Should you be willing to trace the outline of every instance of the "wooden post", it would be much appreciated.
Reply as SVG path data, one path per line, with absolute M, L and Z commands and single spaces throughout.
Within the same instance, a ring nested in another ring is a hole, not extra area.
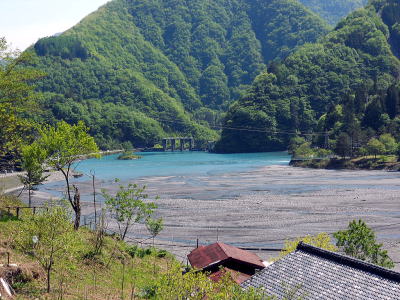
M 125 260 L 123 260 L 123 265 L 122 278 L 121 293 L 121 300 L 125 299 L 124 298 L 124 289 L 125 273 Z
M 35 217 L 36 211 L 36 207 L 33 207 L 33 214 Z
M 20 207 L 16 207 L 16 215 L 17 219 L 19 219 L 20 211 Z
M 6 252 L 7 256 L 7 266 L 11 265 L 10 264 L 10 253 L 8 252 Z
M 199 239 L 197 237 L 196 248 L 200 247 L 199 246 Z
M 96 196 L 95 179 L 95 173 L 92 169 L 91 171 L 92 180 L 93 196 L 94 212 L 95 221 L 94 219 L 95 225 L 95 231 L 97 228 L 97 213 L 96 200 Z

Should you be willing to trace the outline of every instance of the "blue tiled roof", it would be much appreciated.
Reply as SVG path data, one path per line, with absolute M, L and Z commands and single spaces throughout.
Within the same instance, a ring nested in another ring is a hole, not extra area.
M 355 259 L 308 245 L 300 243 L 296 251 L 284 257 L 253 276 L 248 280 L 242 283 L 242 287 L 247 288 L 251 287 L 264 289 L 267 295 L 274 295 L 282 298 L 288 290 L 299 287 L 299 295 L 302 294 L 306 300 L 319 299 L 370 300 L 375 299 L 379 300 L 400 299 L 400 273 L 395 272 Z

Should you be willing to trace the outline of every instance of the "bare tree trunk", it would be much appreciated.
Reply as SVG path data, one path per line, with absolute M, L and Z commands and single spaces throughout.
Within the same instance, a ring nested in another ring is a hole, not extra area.
M 30 184 L 28 187 L 28 199 L 29 207 L 31 207 L 31 190 L 32 188 Z
M 69 181 L 69 167 L 66 173 L 62 168 L 59 168 L 60 172 L 61 171 L 65 178 L 67 187 L 67 194 L 68 200 L 71 204 L 73 206 L 72 198 L 71 193 Z
M 125 225 L 124 233 L 123 233 L 122 237 L 122 241 L 124 241 L 129 228 L 131 222 L 131 218 L 129 218 Z
M 51 271 L 52 265 L 50 262 L 50 264 L 47 268 L 47 293 L 50 293 L 51 289 Z
M 74 197 L 73 207 L 75 214 L 74 230 L 78 230 L 80 226 L 81 212 L 80 194 L 78 189 L 77 186 L 74 185 L 75 194 Z
M 72 200 L 71 191 L 69 180 L 69 178 L 70 166 L 69 165 L 66 173 L 62 168 L 58 168 L 59 171 L 61 171 L 65 178 L 67 187 L 67 194 L 68 200 L 70 203 L 75 213 L 74 230 L 78 230 L 80 226 L 81 211 L 80 200 L 80 195 L 78 190 L 76 186 L 74 186 L 75 192 L 74 201 Z

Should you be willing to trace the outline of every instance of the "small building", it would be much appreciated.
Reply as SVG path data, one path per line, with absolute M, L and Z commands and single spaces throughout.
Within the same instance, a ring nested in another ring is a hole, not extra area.
M 257 270 L 265 269 L 262 259 L 255 254 L 245 250 L 240 249 L 236 247 L 222 243 L 216 243 L 206 246 L 201 246 L 195 249 L 188 255 L 188 259 L 192 267 L 211 273 L 209 278 L 217 282 L 226 272 L 230 273 L 234 281 L 240 284 L 255 274 Z
M 272 264 L 253 276 L 248 280 L 242 283 L 242 287 L 247 288 L 251 287 L 264 290 L 267 295 L 272 296 L 283 297 L 288 290 L 298 288 L 298 296 L 303 295 L 304 299 L 311 300 L 332 299 L 361 300 L 400 299 L 400 273 L 396 272 L 340 254 L 328 251 L 302 243 L 300 243 L 295 251 Z

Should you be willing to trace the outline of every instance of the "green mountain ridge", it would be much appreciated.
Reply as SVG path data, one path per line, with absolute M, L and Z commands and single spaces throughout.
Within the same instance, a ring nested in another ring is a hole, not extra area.
M 368 0 L 332 0 L 328 1 L 324 0 L 299 0 L 300 2 L 314 12 L 319 15 L 324 19 L 330 24 L 334 26 L 343 18 L 347 16 L 356 9 L 361 8 L 367 4 Z
M 51 122 L 61 119 L 73 123 L 83 119 L 102 148 L 114 147 L 123 142 L 129 142 L 136 146 L 151 146 L 166 135 L 193 135 L 200 144 L 217 139 L 217 132 L 211 128 L 221 120 L 221 114 L 234 99 L 238 98 L 259 73 L 265 71 L 267 63 L 273 59 L 284 58 L 297 47 L 309 42 L 314 42 L 329 31 L 324 21 L 294 0 L 217 0 L 213 1 L 199 0 L 190 1 L 158 0 L 114 0 L 87 17 L 71 29 L 59 36 L 41 39 L 32 47 L 38 57 L 37 68 L 49 74 L 36 85 L 43 94 L 41 104 L 44 109 L 43 115 L 34 117 Z
M 268 65 L 268 71 L 258 76 L 249 90 L 242 98 L 231 106 L 224 123 L 227 128 L 241 128 L 241 130 L 225 129 L 216 147 L 217 152 L 238 152 L 284 150 L 288 147 L 290 139 L 299 132 L 306 133 L 317 146 L 323 147 L 324 141 L 323 132 L 329 132 L 334 138 L 344 132 L 361 142 L 378 133 L 389 132 L 399 139 L 400 119 L 400 86 L 399 82 L 400 62 L 396 57 L 399 53 L 400 6 L 397 0 L 374 0 L 364 9 L 357 10 L 339 23 L 336 28 L 317 43 L 304 45 L 282 61 Z

